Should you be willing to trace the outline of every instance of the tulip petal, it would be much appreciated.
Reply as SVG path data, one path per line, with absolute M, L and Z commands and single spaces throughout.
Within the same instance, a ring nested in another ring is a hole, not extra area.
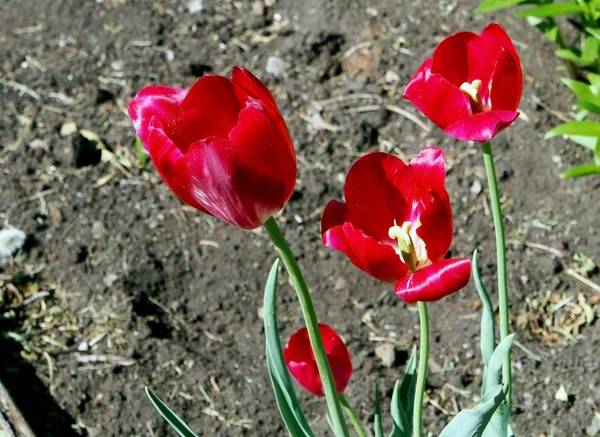
M 498 23 L 493 23 L 485 27 L 481 34 L 481 37 L 499 50 L 504 49 L 508 50 L 512 56 L 516 64 L 520 66 L 520 60 L 518 54 L 514 45 L 512 41 L 508 35 L 505 31 Z
M 443 149 L 436 147 L 426 147 L 410 160 L 410 166 L 414 169 L 414 174 L 418 181 L 420 186 L 424 188 L 429 187 L 442 198 L 448 198 L 448 194 L 445 185 L 446 170 L 445 167 L 445 157 Z
M 320 397 L 324 396 L 324 393 L 320 377 L 316 363 L 299 362 L 293 361 L 288 361 L 287 364 L 288 368 L 294 377 L 304 389 L 315 395 Z
M 412 181 L 412 171 L 400 158 L 386 153 L 370 153 L 360 158 L 351 168 L 347 176 L 344 190 L 346 203 L 351 221 L 355 227 L 374 239 L 378 242 L 394 244 L 388 234 L 389 228 L 394 225 L 394 221 L 401 224 L 406 220 L 409 212 L 407 203 L 403 194 L 399 187 L 405 183 L 405 179 L 410 178 Z
M 238 122 L 238 115 L 246 106 L 248 95 L 243 89 L 233 83 L 229 78 L 215 75 L 208 75 L 199 79 L 190 89 L 181 105 L 182 113 L 177 123 L 177 133 L 186 146 L 201 140 L 216 136 L 226 140 L 230 132 Z
M 387 282 L 393 282 L 404 276 L 408 271 L 408 266 L 402 262 L 399 256 L 392 246 L 381 244 L 371 237 L 366 235 L 360 230 L 356 229 L 352 223 L 346 221 L 346 223 L 323 230 L 322 238 L 324 245 L 339 251 L 345 254 L 353 264 L 376 279 Z M 335 208 L 335 206 L 331 207 L 329 203 L 323 215 L 328 215 L 328 208 Z
M 484 101 L 487 100 L 488 88 L 496 63 L 498 55 L 498 50 L 478 35 L 471 32 L 458 32 L 443 40 L 438 46 L 434 52 L 433 58 L 432 73 L 441 75 L 453 85 L 459 87 L 466 82 L 471 83 L 476 79 L 482 82 L 480 93 Z
M 437 262 L 397 281 L 394 288 L 397 296 L 408 303 L 414 303 L 419 301 L 426 302 L 436 301 L 457 291 L 463 288 L 468 284 L 471 274 L 471 261 L 467 258 L 461 258 L 459 259 L 448 259 Z
M 411 79 L 403 93 L 403 98 L 408 100 L 422 112 L 425 114 L 427 111 L 429 101 L 427 96 L 430 92 L 427 86 L 427 81 L 431 73 L 431 67 L 433 63 L 433 58 L 427 58 Z
M 427 111 L 423 113 L 427 117 L 435 124 L 442 129 L 458 121 L 462 120 L 471 116 L 471 109 L 469 99 L 458 87 L 452 84 L 439 74 L 432 74 L 427 83 L 429 94 L 427 94 Z
M 420 195 L 418 203 L 417 211 L 421 225 L 416 231 L 418 236 L 424 241 L 427 252 L 427 256 L 430 261 L 434 263 L 444 258 L 451 246 L 453 234 L 453 222 L 451 206 L 447 194 L 445 198 L 440 197 L 436 192 L 431 191 Z
M 508 50 L 503 50 L 499 55 L 497 63 L 490 86 L 490 97 L 493 110 L 501 110 L 516 111 L 520 103 L 523 85 L 522 73 L 521 66 L 514 59 Z
M 444 131 L 448 134 L 459 140 L 467 140 L 483 142 L 488 141 L 507 127 L 520 115 L 517 111 L 494 110 L 474 115 L 458 121 L 453 124 L 446 127 Z
M 155 117 L 158 119 L 164 128 L 174 128 L 177 119 L 181 114 L 181 104 L 184 99 L 187 92 L 185 89 L 167 87 L 165 86 L 148 86 L 141 90 L 129 104 L 127 108 L 137 134 L 140 138 L 144 146 L 148 151 L 148 138 L 150 126 L 150 121 Z

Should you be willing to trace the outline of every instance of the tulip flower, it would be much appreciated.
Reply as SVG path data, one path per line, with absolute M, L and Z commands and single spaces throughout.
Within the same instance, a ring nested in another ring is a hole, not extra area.
M 521 97 L 523 84 L 521 67 L 518 55 L 512 41 L 499 24 L 490 24 L 478 35 L 471 32 L 460 32 L 450 36 L 441 42 L 434 52 L 433 57 L 426 60 L 412 78 L 402 97 L 409 100 L 435 124 L 448 134 L 460 140 L 468 140 L 486 142 L 510 125 L 520 115 L 517 111 Z
M 283 351 L 284 359 L 291 373 L 300 385 L 315 396 L 324 396 L 323 388 L 314 356 L 309 339 L 307 328 L 301 328 L 293 334 Z M 345 344 L 336 332 L 331 327 L 319 322 L 319 328 L 325 350 L 331 369 L 337 392 L 341 394 L 349 383 L 352 373 L 352 366 L 350 354 Z
M 231 79 L 216 75 L 208 75 L 199 79 L 189 90 L 159 86 L 149 86 L 141 90 L 129 104 L 129 113 L 138 135 L 162 178 L 176 196 L 189 205 L 207 214 L 244 229 L 257 228 L 283 207 L 293 192 L 296 175 L 296 161 L 294 149 L 284 121 L 270 92 L 256 77 L 243 68 L 234 66 Z
M 444 259 L 451 245 L 453 232 L 452 213 L 448 194 L 444 185 L 445 177 L 444 154 L 440 148 L 428 147 L 423 150 L 407 164 L 398 157 L 385 153 L 373 153 L 365 155 L 354 164 L 347 175 L 344 192 L 346 204 L 332 199 L 326 207 L 322 219 L 322 238 L 324 245 L 344 253 L 352 263 L 378 280 L 395 283 L 394 288 L 397 296 L 409 303 L 436 301 L 465 287 L 470 278 L 471 266 L 469 258 Z

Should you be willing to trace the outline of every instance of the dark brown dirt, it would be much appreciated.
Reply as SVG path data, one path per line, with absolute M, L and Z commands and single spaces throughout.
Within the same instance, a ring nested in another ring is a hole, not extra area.
M 385 106 L 392 105 L 425 120 L 411 105 L 401 100 L 402 87 L 443 36 L 461 29 L 481 30 L 489 21 L 499 20 L 517 42 L 526 76 L 521 119 L 494 141 L 507 220 L 513 327 L 529 354 L 516 347 L 514 354 L 516 429 L 518 436 L 583 436 L 600 406 L 599 324 L 580 321 L 585 302 L 598 317 L 597 292 L 567 273 L 580 265 L 577 254 L 600 260 L 598 225 L 599 178 L 560 181 L 560 171 L 585 159 L 579 147 L 561 140 L 542 141 L 543 134 L 568 113 L 572 98 L 558 80 L 565 74 L 547 42 L 532 28 L 506 14 L 473 16 L 476 1 L 321 1 L 237 2 L 205 0 L 202 12 L 189 14 L 186 1 L 106 0 L 3 0 L 0 5 L 0 224 L 20 227 L 30 235 L 25 249 L 0 276 L 5 302 L 42 291 L 49 292 L 0 320 L 5 336 L 0 348 L 0 377 L 7 383 L 40 436 L 109 436 L 174 435 L 161 421 L 143 394 L 144 384 L 152 387 L 202 435 L 285 435 L 273 398 L 264 365 L 262 322 L 259 316 L 264 280 L 275 255 L 264 232 L 241 232 L 183 206 L 166 188 L 151 165 L 144 171 L 138 168 L 133 143 L 135 135 L 124 109 L 130 98 L 145 85 L 155 83 L 187 87 L 204 73 L 227 74 L 234 64 L 244 65 L 261 77 L 274 92 L 294 139 L 299 161 L 297 191 L 279 219 L 305 271 L 320 318 L 335 327 L 349 343 L 356 371 L 347 393 L 363 420 L 372 423 L 374 382 L 384 388 L 385 404 L 418 335 L 416 309 L 399 302 L 388 285 L 376 282 L 320 243 L 319 211 L 330 198 L 342 198 L 343 176 L 359 154 L 381 149 L 409 157 L 429 143 L 445 147 L 449 169 L 447 184 L 454 207 L 456 235 L 452 254 L 464 256 L 479 248 L 485 280 L 493 290 L 494 249 L 491 219 L 487 212 L 483 163 L 477 146 L 452 141 L 435 128 L 427 131 Z M 458 409 L 469 406 L 479 393 L 481 362 L 478 347 L 479 307 L 472 284 L 466 290 L 431 306 L 433 343 L 426 423 L 434 436 Z M 284 339 L 302 323 L 293 291 L 282 282 L 279 310 Z M 382 340 L 395 343 L 400 358 L 394 368 L 384 368 L 373 351 Z M 318 435 L 327 435 L 322 401 L 302 396 Z M 116 354 L 136 361 L 126 368 L 109 363 L 78 363 L 78 355 Z M 99 153 L 86 132 L 61 135 L 61 126 L 71 122 L 98 135 L 112 155 Z M 284 78 L 264 72 L 268 56 L 279 56 L 287 63 Z M 568 403 L 554 399 L 562 384 L 570 395 Z M 553 303 L 570 297 L 574 299 L 550 315 Z

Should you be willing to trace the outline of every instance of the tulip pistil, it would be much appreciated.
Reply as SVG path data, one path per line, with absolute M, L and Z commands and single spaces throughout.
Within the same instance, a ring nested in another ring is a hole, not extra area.
M 413 240 L 410 234 L 413 229 L 413 224 L 408 221 L 404 222 L 402 226 L 398 226 L 394 219 L 394 225 L 389 228 L 388 234 L 390 238 L 397 240 L 401 258 L 403 262 L 409 266 L 410 270 L 414 272 L 417 268 L 419 261 Z
M 470 104 L 471 106 L 472 114 L 480 113 L 485 111 L 485 107 L 482 100 L 479 90 L 481 87 L 482 81 L 477 79 L 470 82 L 472 83 L 465 82 L 460 86 L 460 90 L 469 97 Z

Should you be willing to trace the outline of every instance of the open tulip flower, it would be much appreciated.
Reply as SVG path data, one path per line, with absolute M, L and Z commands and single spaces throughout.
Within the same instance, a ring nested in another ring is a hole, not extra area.
M 293 334 L 283 352 L 285 361 L 291 373 L 300 385 L 315 396 L 323 396 L 324 392 L 319 373 L 306 328 L 301 328 Z M 352 366 L 350 354 L 342 339 L 332 328 L 325 324 L 319 322 L 319 329 L 333 376 L 338 394 L 342 393 L 350 381 L 352 373 Z
M 433 301 L 438 300 L 466 286 L 470 278 L 471 264 L 469 259 L 444 259 L 451 245 L 453 232 L 452 213 L 448 195 L 444 185 L 445 177 L 444 154 L 440 148 L 428 147 L 423 150 L 407 164 L 397 157 L 386 153 L 371 153 L 360 158 L 349 171 L 345 184 L 345 203 L 333 200 L 326 206 L 322 220 L 322 238 L 325 245 L 346 254 L 352 263 L 378 280 L 395 283 L 395 294 L 408 303 Z
M 129 113 L 137 133 L 161 176 L 169 187 L 182 201 L 203 212 L 244 229 L 257 228 L 282 208 L 293 192 L 296 175 L 296 162 L 295 153 L 284 121 L 270 92 L 256 77 L 243 68 L 234 66 L 231 79 L 216 75 L 203 76 L 189 90 L 159 86 L 150 86 L 141 90 L 129 105 Z
M 512 123 L 520 115 L 517 111 L 522 92 L 522 73 L 519 58 L 512 41 L 499 24 L 490 24 L 478 35 L 471 32 L 459 32 L 443 40 L 434 51 L 433 57 L 426 60 L 412 78 L 405 91 L 403 97 L 409 100 L 434 123 L 448 134 L 460 140 L 488 141 Z

